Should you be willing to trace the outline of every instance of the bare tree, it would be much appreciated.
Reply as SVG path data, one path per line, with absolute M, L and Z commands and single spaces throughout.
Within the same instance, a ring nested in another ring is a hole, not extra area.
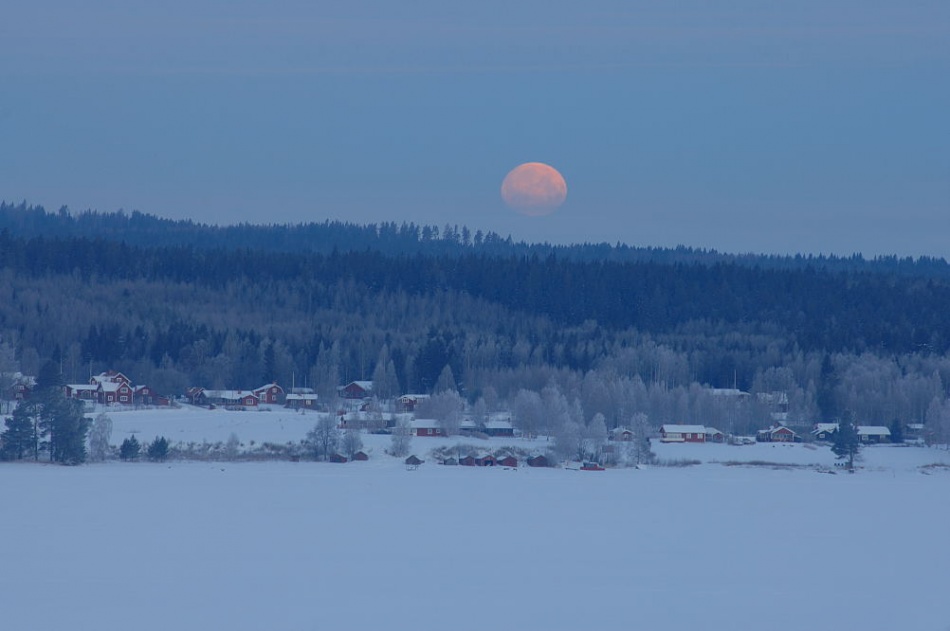
M 409 421 L 404 417 L 399 419 L 392 432 L 391 439 L 390 453 L 394 456 L 399 457 L 405 457 L 409 452 L 412 437 L 411 432 L 411 427 Z
M 240 440 L 236 433 L 232 432 L 224 446 L 224 454 L 226 459 L 232 461 L 236 459 L 240 450 Z
M 568 419 L 555 429 L 554 434 L 554 451 L 562 460 L 568 460 L 578 458 L 583 458 L 583 428 L 580 424 Z
M 315 459 L 319 459 L 326 460 L 333 452 L 336 449 L 340 439 L 340 432 L 332 415 L 324 415 L 307 434 L 305 440 L 305 446 Z
M 605 419 L 603 415 L 599 413 L 594 416 L 584 433 L 582 451 L 584 455 L 585 459 L 595 460 L 599 461 L 607 440 L 607 431 Z
M 360 430 L 356 428 L 349 428 L 345 430 L 342 439 L 342 449 L 347 458 L 352 459 L 354 455 L 362 449 L 363 445 Z
M 113 423 L 110 417 L 104 413 L 100 413 L 94 420 L 91 427 L 88 438 L 89 446 L 89 459 L 93 461 L 103 461 L 107 459 L 110 451 L 110 443 L 113 426 Z

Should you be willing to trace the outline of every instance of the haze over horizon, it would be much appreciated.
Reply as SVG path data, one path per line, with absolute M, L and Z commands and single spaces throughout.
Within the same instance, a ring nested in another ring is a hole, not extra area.
M 10 55 L 0 55 L 0 80 L 8 97 L 0 107 L 0 200 L 109 212 L 120 209 L 215 224 L 344 221 L 465 225 L 530 242 L 602 242 L 665 247 L 683 245 L 727 252 L 950 256 L 950 4 L 938 1 L 805 1 L 786 8 L 733 0 L 713 6 L 694 0 L 669 8 L 616 0 L 560 6 L 533 0 L 512 5 L 492 1 L 459 7 L 428 1 L 400 7 L 383 2 L 222 2 L 119 3 L 11 0 L 2 11 L 0 34 Z M 504 175 L 526 160 L 547 162 L 563 173 L 570 191 L 565 205 L 548 217 L 523 217 L 506 208 L 498 192 Z

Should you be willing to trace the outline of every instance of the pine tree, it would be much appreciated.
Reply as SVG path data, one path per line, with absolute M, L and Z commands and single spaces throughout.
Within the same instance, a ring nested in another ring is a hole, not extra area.
M 147 449 L 147 456 L 149 460 L 157 462 L 165 461 L 168 456 L 169 447 L 167 439 L 163 435 L 153 440 L 149 445 Z
M 140 452 L 140 445 L 134 435 L 129 438 L 124 439 L 120 447 L 120 458 L 125 461 L 134 460 L 138 459 Z
M 892 421 L 889 428 L 890 432 L 890 440 L 892 443 L 899 444 L 904 442 L 903 425 L 900 420 L 895 418 Z
M 854 471 L 854 457 L 858 452 L 860 445 L 859 438 L 854 424 L 850 421 L 839 422 L 838 430 L 834 434 L 834 441 L 831 448 L 833 452 L 839 459 L 848 458 L 848 467 L 849 471 Z
M 35 427 L 30 417 L 21 413 L 18 416 L 17 411 L 27 406 L 21 405 L 14 411 L 14 415 L 5 420 L 6 428 L 0 436 L 0 443 L 2 443 L 2 452 L 0 458 L 18 460 L 31 452 L 35 443 L 34 433 Z

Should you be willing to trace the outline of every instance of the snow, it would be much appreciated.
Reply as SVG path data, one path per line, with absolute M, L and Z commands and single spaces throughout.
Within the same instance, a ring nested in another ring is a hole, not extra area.
M 662 459 L 700 459 L 702 465 L 586 472 L 561 469 L 444 467 L 432 464 L 427 449 L 460 442 L 450 438 L 413 438 L 412 451 L 428 462 L 414 471 L 382 453 L 389 437 L 364 436 L 373 459 L 355 463 L 111 463 L 71 467 L 17 463 L 0 463 L 0 537 L 5 543 L 0 558 L 0 609 L 3 629 L 144 630 L 370 629 L 501 628 L 680 630 L 684 629 L 938 631 L 950 624 L 944 600 L 950 547 L 944 546 L 950 469 L 921 465 L 950 462 L 947 451 L 918 447 L 878 446 L 863 448 L 859 473 L 830 475 L 815 468 L 722 465 L 726 462 L 766 462 L 834 467 L 828 446 L 772 445 L 655 444 Z M 229 412 L 186 409 L 112 413 L 115 443 L 134 429 L 143 442 L 157 435 L 223 442 L 233 430 L 242 440 L 299 441 L 318 417 L 279 410 Z M 460 441 L 483 446 L 532 443 L 509 438 Z

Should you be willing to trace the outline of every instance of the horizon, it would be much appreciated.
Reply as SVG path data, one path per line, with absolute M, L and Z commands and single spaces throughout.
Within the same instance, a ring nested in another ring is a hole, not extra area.
M 807 0 L 790 8 L 733 0 L 713 6 L 694 0 L 670 8 L 613 0 L 559 7 L 532 0 L 512 6 L 496 2 L 454 7 L 431 2 L 400 8 L 381 1 L 271 4 L 173 1 L 159 6 L 126 6 L 95 0 L 78 7 L 64 0 L 43 4 L 11 0 L 0 31 L 13 54 L 0 59 L 0 77 L 9 97 L 0 108 L 0 196 L 55 208 L 121 209 L 212 224 L 407 221 L 427 225 L 461 224 L 531 243 L 628 243 L 635 247 L 687 247 L 735 253 L 950 257 L 950 52 L 950 4 L 936 0 L 916 0 L 896 6 L 886 0 Z M 529 160 L 547 163 L 563 173 L 569 193 L 563 206 L 546 217 L 524 217 L 506 207 L 499 190 L 508 171 Z
M 535 241 L 516 239 L 513 235 L 482 229 L 464 224 L 450 224 L 457 229 L 468 228 L 473 235 L 479 230 L 485 235 L 493 234 L 504 240 L 511 240 L 513 245 L 532 247 L 568 248 L 590 246 L 605 246 L 613 249 L 620 247 L 643 250 L 647 249 L 672 251 L 684 248 L 691 252 L 730 257 L 763 257 L 794 258 L 799 256 L 807 258 L 846 259 L 856 256 L 868 262 L 892 258 L 901 260 L 910 259 L 916 262 L 925 259 L 949 263 L 948 257 L 928 255 L 902 255 L 894 253 L 883 253 L 870 256 L 860 252 L 839 253 L 835 252 L 812 252 L 772 253 L 749 251 L 726 251 L 713 248 L 680 244 L 668 246 L 630 244 L 622 241 L 582 241 L 558 243 L 547 241 Z M 104 216 L 123 213 L 127 216 L 137 213 L 161 221 L 181 221 L 190 222 L 197 227 L 218 228 L 222 229 L 246 226 L 255 227 L 292 228 L 338 223 L 360 227 L 378 226 L 385 223 L 414 224 L 420 231 L 423 227 L 438 228 L 440 232 L 449 224 L 428 224 L 396 219 L 378 222 L 360 222 L 342 219 L 331 219 L 290 222 L 255 222 L 215 223 L 187 217 L 181 218 L 166 217 L 138 210 L 119 209 L 112 211 L 102 211 L 94 209 L 75 210 L 63 205 L 55 211 L 38 204 L 31 204 L 26 200 L 15 202 L 0 199 L 0 203 L 15 207 L 25 203 L 28 208 L 44 210 L 49 216 L 65 209 L 69 217 L 75 220 L 87 212 Z

